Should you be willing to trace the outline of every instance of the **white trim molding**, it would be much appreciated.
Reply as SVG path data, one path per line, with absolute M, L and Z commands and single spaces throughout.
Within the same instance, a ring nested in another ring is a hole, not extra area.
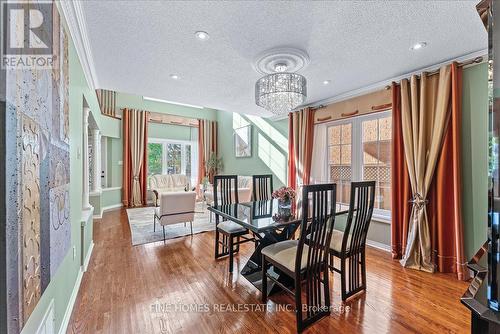
M 406 73 L 389 79 L 384 80 L 342 93 L 329 98 L 309 103 L 301 106 L 291 112 L 308 107 L 316 107 L 322 105 L 327 105 L 370 93 L 381 89 L 394 82 L 398 82 L 405 78 L 408 78 L 412 75 L 424 72 L 429 72 L 437 69 L 444 65 L 449 64 L 454 61 L 461 62 L 473 59 L 477 57 L 486 57 L 482 60 L 487 62 L 488 49 L 483 49 L 458 57 L 451 59 Z M 270 120 L 275 121 L 283 120 L 288 118 L 288 113 L 283 115 L 275 116 L 269 118 Z
M 54 334 L 55 332 L 55 324 L 54 303 L 54 299 L 51 299 L 51 300 L 38 327 L 37 331 L 36 329 L 36 334 L 47 334 L 51 333 Z
M 92 191 L 89 193 L 89 197 L 93 197 L 100 196 L 102 192 L 102 188 L 101 190 L 93 191 Z
M 82 66 L 85 77 L 90 88 L 94 90 L 99 87 L 94 63 L 85 19 L 82 8 L 82 0 L 59 0 L 62 15 L 65 19 L 67 23 L 71 37 L 73 41 L 80 61 Z
M 84 272 L 87 270 L 93 251 L 94 247 L 94 243 L 93 240 L 87 251 L 85 258 L 84 265 L 79 267 L 77 278 L 74 285 L 64 316 L 60 327 L 58 333 L 63 334 L 67 332 L 67 328 L 69 324 L 69 322 L 78 294 L 79 290 L 82 280 Z
M 93 240 L 92 240 L 88 250 L 83 264 L 82 271 L 85 272 L 87 271 L 89 262 L 90 262 L 91 257 L 93 250 L 95 244 L 94 244 Z
M 389 85 L 393 82 L 399 82 L 403 79 L 411 77 L 412 75 L 419 74 L 423 72 L 429 72 L 438 69 L 442 66 L 454 62 L 461 62 L 470 60 L 479 57 L 488 55 L 488 50 L 484 49 L 451 59 L 406 73 L 396 77 L 389 79 L 384 80 L 368 85 L 364 87 L 346 92 L 335 96 L 331 98 L 326 99 L 315 102 L 308 106 L 316 105 L 315 106 L 321 105 L 325 105 L 355 97 L 369 93 L 383 88 Z M 484 62 L 488 59 L 483 59 Z
M 120 190 L 123 188 L 120 186 L 116 186 L 118 187 L 109 187 L 100 189 L 103 191 L 101 192 L 105 192 L 112 191 Z
M 63 334 L 67 332 L 67 328 L 69 324 L 69 322 L 73 309 L 75 303 L 77 298 L 83 275 L 83 271 L 79 268 L 77 277 L 67 306 L 64 315 L 61 325 L 59 329 L 59 334 Z
M 93 215 L 93 219 L 102 219 L 102 217 L 105 212 L 121 208 L 124 205 L 121 203 L 117 204 L 104 207 L 102 207 L 100 213 L 96 215 Z
M 383 251 L 390 252 L 391 252 L 391 246 L 386 244 L 375 241 L 369 240 L 367 238 L 366 243 L 366 245 Z

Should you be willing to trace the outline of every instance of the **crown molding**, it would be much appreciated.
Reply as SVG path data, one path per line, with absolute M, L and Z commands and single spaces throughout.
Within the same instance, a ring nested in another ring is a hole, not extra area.
M 423 72 L 430 72 L 440 68 L 441 66 L 449 64 L 453 62 L 463 62 L 482 56 L 488 56 L 488 50 L 484 49 L 451 59 L 423 68 L 418 69 L 401 75 L 396 77 L 377 82 L 364 87 L 346 92 L 324 100 L 317 101 L 307 105 L 301 106 L 300 108 L 325 105 L 333 103 L 366 94 L 381 89 L 394 82 L 399 82 L 404 79 Z M 488 60 L 486 57 L 483 62 Z
M 292 111 L 296 111 L 308 107 L 317 107 L 321 105 L 326 105 L 345 100 L 355 97 L 373 92 L 382 89 L 393 82 L 399 82 L 403 79 L 411 77 L 412 75 L 419 74 L 423 72 L 429 72 L 437 69 L 444 65 L 454 62 L 463 62 L 482 56 L 487 56 L 483 60 L 483 62 L 487 61 L 488 49 L 484 49 L 454 58 L 423 68 L 389 79 L 381 81 L 353 90 L 328 98 L 310 103 L 299 107 Z M 288 113 L 283 115 L 270 117 L 269 119 L 273 121 L 279 121 L 288 118 Z
M 75 46 L 77 54 L 83 69 L 84 75 L 90 88 L 94 90 L 98 87 L 98 83 L 90 43 L 87 31 L 87 27 L 82 8 L 82 0 L 58 0 L 61 9 L 62 15 L 66 21 L 69 29 L 70 34 Z

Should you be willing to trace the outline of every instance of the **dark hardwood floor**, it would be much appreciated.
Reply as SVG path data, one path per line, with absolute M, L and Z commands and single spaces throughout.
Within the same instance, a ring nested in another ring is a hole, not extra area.
M 226 259 L 214 260 L 214 233 L 207 233 L 139 246 L 132 246 L 125 209 L 105 213 L 103 219 L 94 223 L 94 238 L 95 246 L 88 270 L 84 276 L 68 329 L 68 333 L 271 333 L 296 333 L 292 298 L 282 293 L 270 297 L 267 311 L 260 304 L 260 292 L 238 274 L 251 252 L 252 244 L 245 244 L 236 258 L 234 275 L 228 274 L 228 263 Z M 370 248 L 367 251 L 367 292 L 343 305 L 340 296 L 340 279 L 337 273 L 333 277 L 333 288 L 331 293 L 333 312 L 329 317 L 321 320 L 308 329 L 306 333 L 466 333 L 470 330 L 469 312 L 460 304 L 459 298 L 467 287 L 466 283 L 455 280 L 452 276 L 443 274 L 429 274 L 401 268 L 398 262 L 392 260 L 389 253 Z M 254 308 L 254 312 L 244 312 L 245 308 Z M 278 305 L 284 309 L 277 310 Z

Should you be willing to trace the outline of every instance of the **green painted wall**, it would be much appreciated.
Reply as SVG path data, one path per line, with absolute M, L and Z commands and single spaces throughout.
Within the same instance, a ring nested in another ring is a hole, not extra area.
M 148 134 L 148 138 L 156 138 L 167 139 L 180 140 L 187 141 L 191 139 L 191 128 L 186 126 L 175 125 L 167 124 L 149 123 Z
M 121 188 L 119 189 L 111 189 L 103 190 L 101 194 L 101 198 L 100 203 L 101 207 L 104 208 L 117 205 L 117 204 L 121 203 Z
M 92 233 L 92 223 L 88 221 L 84 248 L 81 247 L 82 195 L 82 159 L 77 152 L 81 152 L 83 131 L 82 126 L 82 110 L 84 97 L 93 111 L 99 110 L 95 92 L 88 87 L 73 44 L 70 40 L 69 51 L 69 84 L 69 114 L 70 136 L 70 170 L 71 174 L 70 195 L 71 246 L 57 272 L 53 277 L 33 312 L 23 328 L 22 333 L 30 334 L 35 333 L 51 300 L 54 299 L 55 323 L 55 331 L 59 331 L 77 278 L 80 271 L 80 261 L 82 254 L 86 254 L 92 241 L 89 237 Z M 103 128 L 103 133 L 114 136 L 119 136 L 119 127 L 116 122 L 103 119 L 99 113 L 95 119 L 99 126 Z M 77 256 L 73 259 L 73 249 L 75 250 Z
M 248 115 L 242 115 L 230 112 L 218 111 L 219 153 L 223 160 L 223 172 L 227 174 L 248 175 L 273 173 L 274 189 L 287 184 L 288 144 L 288 120 L 274 121 L 264 118 Z M 236 158 L 234 152 L 233 129 L 251 124 L 252 130 L 252 156 L 248 158 Z
M 94 215 L 99 216 L 102 212 L 102 210 L 106 210 L 110 207 L 114 207 L 122 203 L 122 197 L 121 199 L 122 191 L 121 186 L 120 188 L 104 188 L 100 194 L 96 195 L 91 195 L 89 199 L 90 204 L 94 207 Z
M 481 246 L 486 241 L 487 235 L 487 183 L 488 177 L 487 173 L 488 163 L 488 98 L 487 75 L 487 64 L 482 64 L 464 69 L 463 74 L 462 140 L 462 182 L 463 206 L 462 210 L 464 227 L 465 249 L 467 257 L 470 258 Z
M 123 168 L 122 164 L 123 156 L 123 143 L 121 138 L 114 138 L 108 137 L 107 155 L 108 159 L 107 163 L 108 177 L 108 183 L 110 187 L 122 187 L 122 174 Z

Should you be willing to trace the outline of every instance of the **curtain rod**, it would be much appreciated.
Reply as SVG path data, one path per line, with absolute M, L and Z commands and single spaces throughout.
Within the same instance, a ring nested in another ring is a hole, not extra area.
M 198 121 L 201 119 L 197 118 L 187 117 L 183 116 L 170 114 L 166 113 L 150 111 L 136 108 L 132 108 L 126 107 L 125 108 L 121 108 L 119 109 L 123 112 L 125 110 L 135 109 L 139 110 L 152 114 L 164 115 L 173 117 L 177 117 L 189 120 L 194 120 Z M 196 125 L 183 124 L 183 123 L 171 121 L 172 122 L 165 123 L 161 122 L 159 123 L 162 124 L 167 124 L 174 125 L 183 126 L 191 128 L 198 128 L 198 126 Z M 148 122 L 156 123 L 158 124 L 159 122 L 153 121 L 152 121 L 148 118 Z
M 475 64 L 479 64 L 479 63 L 483 62 L 483 57 L 481 56 L 477 57 L 476 57 L 470 60 L 459 63 L 458 62 L 458 67 L 464 67 Z M 439 74 L 440 70 L 440 68 L 433 71 L 425 72 L 424 73 L 428 76 L 432 76 L 438 74 Z M 388 85 L 384 88 L 386 89 L 390 89 L 391 87 L 392 86 Z M 396 85 L 399 85 L 401 83 L 396 83 Z M 420 75 L 416 75 L 419 77 L 420 77 Z
M 475 64 L 479 64 L 480 63 L 484 60 L 483 56 L 479 56 L 469 60 L 459 63 L 458 64 L 459 67 L 463 67 Z M 313 111 L 327 107 L 330 104 L 326 105 L 322 105 L 322 104 L 317 106 L 311 107 Z M 428 72 L 424 72 L 429 76 L 431 76 L 439 73 L 440 69 L 436 69 L 436 70 Z M 387 90 L 391 88 L 391 85 L 386 85 L 383 89 Z M 395 84 L 399 85 L 399 82 Z

